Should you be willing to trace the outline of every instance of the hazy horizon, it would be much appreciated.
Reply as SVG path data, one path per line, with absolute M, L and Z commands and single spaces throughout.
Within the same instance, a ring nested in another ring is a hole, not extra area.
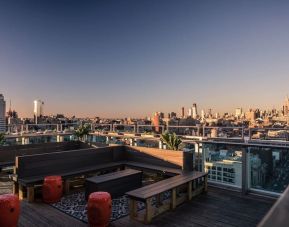
M 34 98 L 45 101 L 44 114 L 61 113 L 69 116 L 132 117 L 141 117 L 150 116 L 155 111 L 180 113 L 181 107 L 190 108 L 194 102 L 198 104 L 198 110 L 211 108 L 214 112 L 233 112 L 235 108 L 242 107 L 245 111 L 250 108 L 270 109 L 274 107 L 280 110 L 285 97 L 289 92 L 289 1 L 266 1 L 262 0 L 252 1 L 193 1 L 147 0 L 137 1 L 133 0 L 113 1 L 66 1 L 62 0 L 38 1 L 34 0 L 20 1 L 12 1 L 0 2 L 0 91 L 5 97 L 8 110 L 10 98 L 13 107 L 21 117 L 32 117 Z

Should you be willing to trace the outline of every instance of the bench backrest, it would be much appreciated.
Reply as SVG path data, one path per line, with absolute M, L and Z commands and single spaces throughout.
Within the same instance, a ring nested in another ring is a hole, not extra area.
M 150 164 L 155 165 L 172 168 L 175 168 L 179 169 L 183 167 L 184 152 L 180 151 L 176 151 L 157 149 L 155 148 L 137 147 L 126 146 L 125 153 L 125 158 L 127 161 L 140 162 L 146 164 Z
M 85 144 L 80 142 L 74 141 L 70 141 L 72 142 L 60 142 L 40 144 L 21 145 L 11 146 L 4 146 L 0 147 L 0 165 L 1 167 L 1 163 L 10 163 L 13 165 L 15 161 L 15 157 L 18 156 L 37 154 L 48 153 L 63 151 L 74 150 L 88 147 L 89 146 Z
M 114 161 L 119 161 L 114 157 L 117 157 L 113 154 L 123 150 L 123 148 L 114 146 L 116 147 L 95 148 L 83 149 L 77 150 L 52 153 L 22 156 L 16 157 L 16 173 L 18 176 L 18 178 L 32 177 L 37 176 L 42 176 L 58 174 L 74 171 L 96 166 L 99 164 L 103 164 L 108 163 Z

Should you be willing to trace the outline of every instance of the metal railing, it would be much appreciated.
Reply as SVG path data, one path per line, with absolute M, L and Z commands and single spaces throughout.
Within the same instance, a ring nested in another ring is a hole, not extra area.
M 187 125 L 161 125 L 157 126 L 138 124 L 104 124 L 86 123 L 90 125 L 91 131 L 103 133 L 126 133 L 149 134 L 161 134 L 166 131 L 173 133 L 173 132 L 180 136 L 198 136 L 211 139 L 234 139 L 250 141 L 251 140 L 264 140 L 285 141 L 289 141 L 289 129 L 285 128 L 256 128 L 234 127 L 219 127 L 203 126 L 199 125 L 195 126 Z M 15 124 L 7 126 L 7 133 L 10 135 L 18 135 L 32 133 L 52 133 L 73 132 L 81 123 L 65 123 L 63 124 Z
M 245 193 L 250 192 L 263 193 L 276 196 L 283 192 L 289 181 L 289 176 L 288 172 L 289 166 L 289 142 L 284 141 L 258 140 L 253 140 L 243 141 L 242 139 L 236 140 L 229 140 L 225 138 L 217 140 L 211 138 L 188 136 L 183 136 L 183 143 L 180 148 L 195 153 L 196 170 L 209 172 L 209 182 L 221 186 L 237 188 Z M 157 137 L 130 133 L 126 134 L 110 133 L 105 133 L 100 132 L 96 133 L 91 133 L 87 138 L 88 142 L 96 142 L 110 144 L 124 144 L 133 146 L 150 147 L 166 149 L 166 145 Z M 70 141 L 75 139 L 72 132 L 68 133 L 36 134 L 27 134 L 10 136 L 6 137 L 7 145 L 40 143 Z M 209 127 L 205 130 L 220 129 L 216 127 Z M 102 125 L 109 127 L 114 127 L 111 125 Z M 137 130 L 133 126 L 132 129 Z

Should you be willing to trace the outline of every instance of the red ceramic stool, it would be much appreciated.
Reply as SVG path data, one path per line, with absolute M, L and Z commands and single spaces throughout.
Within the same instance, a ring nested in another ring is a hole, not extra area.
M 45 177 L 44 182 L 42 189 L 42 193 L 43 201 L 46 203 L 54 203 L 59 202 L 62 196 L 63 190 L 62 180 L 61 176 L 47 176 L 49 177 Z
M 106 192 L 94 192 L 89 195 L 87 210 L 89 226 L 92 227 L 105 227 L 109 225 L 109 223 L 111 215 L 111 209 L 112 203 L 110 194 Z
M 19 200 L 17 196 L 12 194 L 3 194 L 5 195 L 0 195 L 0 226 L 11 227 L 17 227 L 19 217 L 20 213 L 20 204 Z

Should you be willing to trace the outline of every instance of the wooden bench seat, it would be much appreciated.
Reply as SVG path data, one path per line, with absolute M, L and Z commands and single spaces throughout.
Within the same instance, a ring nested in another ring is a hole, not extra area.
M 140 220 L 146 223 L 151 223 L 152 218 L 170 209 L 175 209 L 176 206 L 186 201 L 187 200 L 191 200 L 193 196 L 197 195 L 203 191 L 207 191 L 207 173 L 193 171 L 191 172 L 186 172 L 176 176 L 158 182 L 126 193 L 130 200 L 130 217 L 133 219 Z M 143 219 L 138 219 L 137 201 L 145 202 L 146 207 Z M 169 200 L 165 202 L 161 201 L 162 199 L 162 194 L 168 191 L 172 192 Z M 178 197 L 178 192 L 180 188 L 186 186 L 186 193 L 184 193 Z M 156 196 L 156 203 L 154 207 L 152 204 L 152 199 Z
M 98 176 L 94 176 L 86 179 L 85 184 L 85 198 L 88 199 L 89 195 L 93 192 L 100 191 L 104 191 L 109 192 L 112 198 L 115 198 L 123 195 L 127 192 L 131 190 L 136 189 L 142 186 L 142 171 L 140 171 L 132 169 L 125 169 L 127 170 L 123 170 Z
M 169 176 L 174 176 L 182 173 L 183 171 L 180 169 L 166 167 L 155 165 L 143 163 L 130 161 L 124 161 L 123 164 L 127 167 L 129 167 L 142 170 L 152 170 L 154 172 L 160 172 L 165 174 Z

